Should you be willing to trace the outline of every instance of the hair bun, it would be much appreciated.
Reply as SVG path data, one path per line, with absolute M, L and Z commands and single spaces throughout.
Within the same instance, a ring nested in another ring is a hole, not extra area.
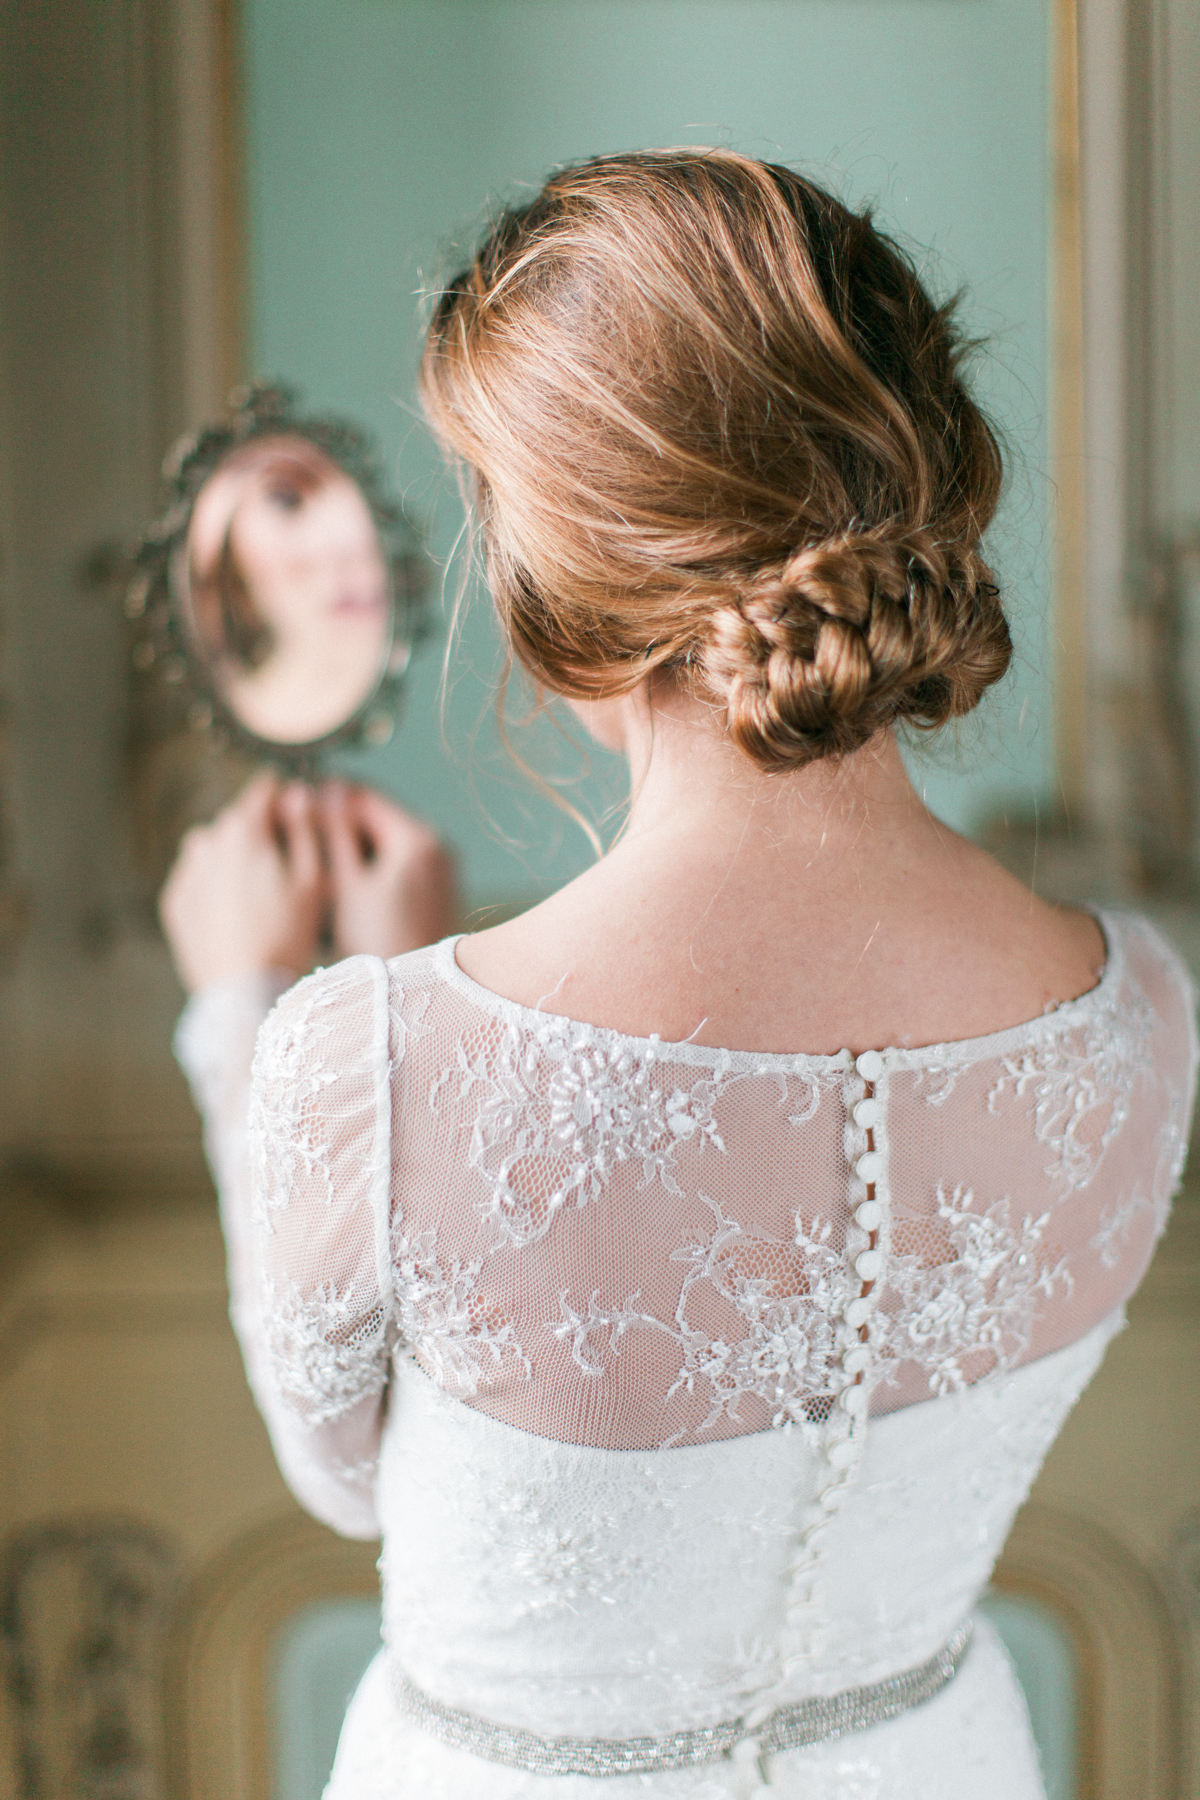
M 968 391 L 953 303 L 934 304 L 909 256 L 859 214 L 793 171 L 722 149 L 648 152 L 599 158 L 558 172 L 530 204 L 501 217 L 475 259 L 438 297 L 422 364 L 422 396 L 435 430 L 474 472 L 491 589 L 508 646 L 537 684 L 582 699 L 627 693 L 661 668 L 726 709 L 730 735 L 759 766 L 780 771 L 856 748 L 899 717 L 932 727 L 970 708 L 1009 665 L 1009 637 L 979 545 L 996 511 L 1004 478 L 999 442 Z
M 1012 645 L 991 573 L 977 550 L 947 549 L 928 530 L 881 528 L 846 534 L 799 550 L 780 566 L 762 572 L 734 602 L 713 611 L 711 635 L 697 658 L 704 685 L 725 706 L 730 734 L 742 750 L 769 769 L 795 768 L 819 756 L 852 752 L 900 717 L 931 729 L 974 707 L 986 687 L 1004 675 Z

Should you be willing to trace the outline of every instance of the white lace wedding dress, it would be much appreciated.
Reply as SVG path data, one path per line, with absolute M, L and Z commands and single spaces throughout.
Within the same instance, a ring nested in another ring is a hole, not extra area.
M 732 1052 L 632 1038 L 498 999 L 458 970 L 452 941 L 387 963 L 359 956 L 295 985 L 259 1035 L 246 1136 L 251 1045 L 279 983 L 237 982 L 192 1001 L 180 1028 L 179 1051 L 205 1113 L 230 1250 L 234 1319 L 285 1476 L 309 1510 L 348 1536 L 383 1535 L 385 1645 L 350 1707 L 327 1800 L 751 1800 L 1035 1800 L 1042 1790 L 1022 1699 L 1000 1644 L 971 1610 L 1044 1455 L 1103 1354 L 1162 1228 L 1184 1155 L 1196 1056 L 1191 990 L 1174 956 L 1144 921 L 1107 916 L 1108 964 L 1097 988 L 1031 1023 L 974 1041 L 834 1056 Z

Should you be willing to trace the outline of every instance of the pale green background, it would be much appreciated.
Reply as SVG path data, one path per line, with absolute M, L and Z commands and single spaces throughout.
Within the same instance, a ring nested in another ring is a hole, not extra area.
M 935 287 L 969 286 L 969 327 L 991 339 L 979 382 L 1013 449 L 1010 495 L 994 546 L 1013 611 L 1018 665 L 998 700 L 917 768 L 931 802 L 951 823 L 974 830 L 1000 810 L 1026 815 L 1053 795 L 1045 448 L 1047 321 L 1047 20 L 1044 0 L 244 0 L 253 358 L 258 372 L 298 380 L 314 408 L 350 413 L 378 432 L 397 483 L 443 557 L 461 522 L 458 500 L 413 409 L 414 374 L 421 332 L 417 292 L 464 258 L 487 204 L 532 186 L 557 161 L 636 146 L 718 141 L 802 166 L 855 202 L 874 199 L 884 220 L 916 247 Z M 473 904 L 538 894 L 591 856 L 583 836 L 528 789 L 503 756 L 487 718 L 487 683 L 496 655 L 485 604 L 476 602 L 454 667 L 444 742 L 438 716 L 442 636 L 425 646 L 413 672 L 404 720 L 394 742 L 354 766 L 434 819 L 459 847 Z M 612 766 L 576 793 L 594 814 L 620 792 Z

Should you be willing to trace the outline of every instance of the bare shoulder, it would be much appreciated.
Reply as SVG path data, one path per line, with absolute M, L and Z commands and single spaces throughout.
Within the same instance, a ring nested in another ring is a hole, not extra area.
M 1092 912 L 1075 906 L 1042 902 L 1038 903 L 1046 915 L 1042 951 L 1053 971 L 1049 985 L 1068 999 L 1079 996 L 1098 983 L 1103 974 L 1109 951 L 1104 932 L 1097 918 Z
M 1090 910 L 1041 898 L 982 849 L 960 839 L 962 879 L 945 922 L 952 931 L 965 934 L 982 933 L 982 945 L 997 955 L 1007 970 L 1022 964 L 1030 979 L 1044 989 L 1045 1003 L 1058 1003 L 1078 997 L 1099 982 L 1109 952 L 1101 924 Z
M 575 968 L 585 947 L 602 947 L 606 937 L 604 883 L 594 881 L 595 871 L 588 871 L 593 880 L 584 875 L 523 912 L 463 935 L 455 946 L 455 957 L 461 969 L 477 983 L 522 1005 L 537 1007 L 561 986 L 564 970 Z

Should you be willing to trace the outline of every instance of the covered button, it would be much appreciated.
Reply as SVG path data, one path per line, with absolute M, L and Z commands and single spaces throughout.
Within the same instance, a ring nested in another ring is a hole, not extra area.
M 856 1059 L 856 1068 L 861 1077 L 868 1082 L 873 1083 L 878 1080 L 883 1071 L 884 1065 L 883 1058 L 880 1052 L 876 1050 L 868 1050 L 859 1055 Z
M 855 1270 L 863 1281 L 872 1281 L 876 1279 L 881 1271 L 883 1259 L 880 1250 L 869 1249 L 859 1254 L 855 1261 Z
M 855 1171 L 862 1180 L 869 1184 L 874 1183 L 878 1178 L 882 1170 L 882 1159 L 879 1153 L 875 1151 L 867 1151 L 857 1161 L 855 1165 Z
M 843 1409 L 852 1416 L 860 1416 L 866 1412 L 868 1403 L 867 1389 L 862 1384 L 855 1384 L 843 1390 L 839 1398 L 839 1402 Z
M 858 1447 L 853 1439 L 846 1439 L 832 1445 L 828 1452 L 828 1461 L 834 1468 L 841 1469 L 847 1468 L 858 1458 Z
M 862 1129 L 867 1130 L 875 1126 L 878 1121 L 880 1109 L 878 1101 L 873 1098 L 864 1098 L 854 1106 L 852 1115 L 855 1123 Z
M 867 1231 L 874 1231 L 881 1225 L 883 1216 L 883 1208 L 879 1201 L 869 1200 L 861 1203 L 856 1210 L 854 1215 L 856 1223 L 863 1229 Z
M 872 1312 L 871 1304 L 867 1300 L 857 1297 L 846 1306 L 844 1316 L 846 1323 L 855 1330 L 865 1324 L 870 1317 Z

